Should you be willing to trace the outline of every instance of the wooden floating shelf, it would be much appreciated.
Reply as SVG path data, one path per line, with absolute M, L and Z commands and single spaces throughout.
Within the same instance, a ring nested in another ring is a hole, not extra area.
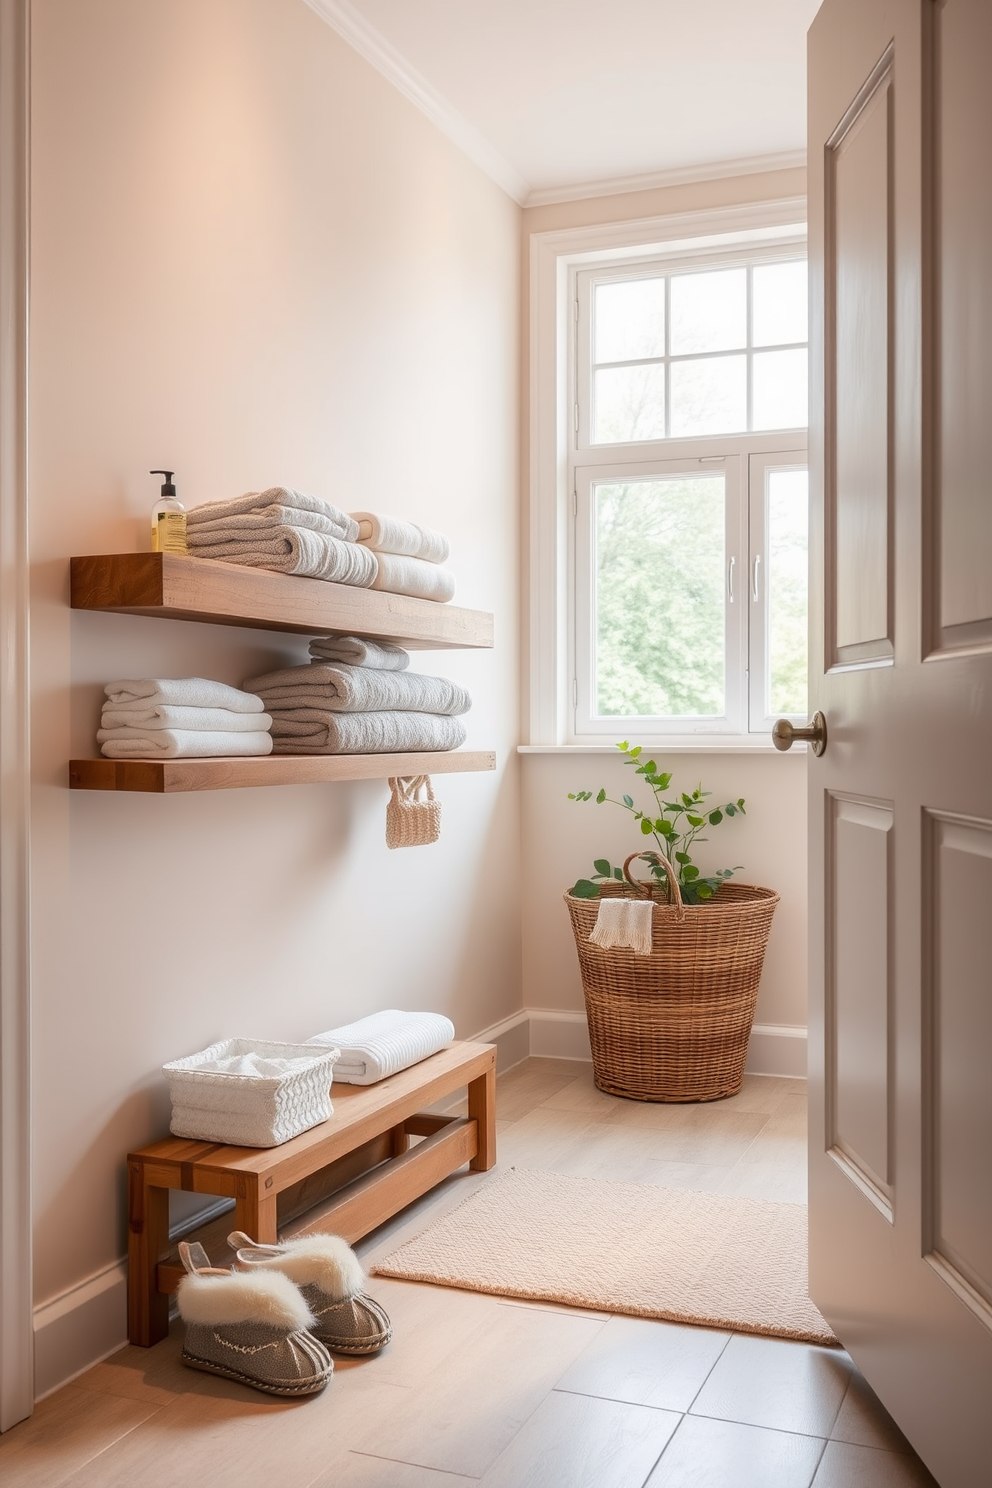
M 493 771 L 496 766 L 496 754 L 490 750 L 353 755 L 331 755 L 193 758 L 162 760 L 116 760 L 100 758 L 70 760 L 69 785 L 78 790 L 154 793 L 158 794 L 294 784 L 306 784 L 386 778 L 394 776 Z
M 162 553 L 133 553 L 74 557 L 70 561 L 71 607 L 81 609 L 269 629 L 312 635 L 335 631 L 393 642 L 410 649 L 487 648 L 493 646 L 493 617 L 488 613 L 420 599 L 206 559 Z

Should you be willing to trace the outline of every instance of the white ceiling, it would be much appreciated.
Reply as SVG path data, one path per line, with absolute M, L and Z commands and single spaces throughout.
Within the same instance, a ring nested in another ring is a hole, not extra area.
M 799 154 L 805 147 L 805 34 L 821 0 L 308 0 L 309 4 L 406 93 L 520 201 L 546 200 L 602 193 L 633 177 L 653 178 L 698 168 L 705 175 L 722 163 Z

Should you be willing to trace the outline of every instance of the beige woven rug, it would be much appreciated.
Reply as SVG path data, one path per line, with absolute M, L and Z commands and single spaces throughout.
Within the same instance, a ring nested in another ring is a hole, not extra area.
M 824 1344 L 838 1342 L 807 1294 L 807 1213 L 805 1205 L 748 1199 L 512 1168 L 487 1182 L 466 1201 L 373 1267 L 374 1274 L 533 1300 L 544 1300 L 613 1313 L 690 1323 Z

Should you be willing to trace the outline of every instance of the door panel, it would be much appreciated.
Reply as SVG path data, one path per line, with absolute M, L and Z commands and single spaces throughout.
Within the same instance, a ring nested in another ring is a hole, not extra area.
M 938 646 L 992 644 L 992 502 L 988 498 L 989 411 L 992 407 L 992 368 L 987 339 L 992 329 L 992 284 L 988 273 L 992 257 L 992 202 L 985 166 L 976 174 L 976 142 L 986 151 L 992 139 L 992 90 L 989 86 L 989 65 L 992 58 L 992 9 L 987 0 L 956 0 L 933 13 L 932 65 L 935 73 L 932 112 L 934 190 L 939 209 L 935 226 L 936 281 L 940 355 L 936 392 L 938 401 L 939 619 L 942 634 L 935 639 Z M 984 449 L 985 460 L 975 458 Z
M 992 1322 L 992 1173 L 986 1136 L 992 1128 L 992 1073 L 988 1064 L 992 1042 L 992 999 L 989 995 L 992 957 L 992 823 L 931 815 L 930 823 L 932 907 L 930 1009 L 932 1029 L 932 1073 L 928 1099 L 930 1122 L 929 1255 L 983 1319 Z
M 992 3 L 978 0 L 825 0 L 810 31 L 809 166 L 811 324 L 810 529 L 810 706 L 827 716 L 828 745 L 822 757 L 808 756 L 810 869 L 810 1289 L 815 1300 L 943 1488 L 979 1488 L 992 1481 L 992 689 L 992 507 L 987 430 L 992 406 L 992 98 Z
M 890 1160 L 890 998 L 889 993 L 890 849 L 893 818 L 890 806 L 830 796 L 832 842 L 828 846 L 831 868 L 827 938 L 829 957 L 827 1013 L 830 1056 L 827 1081 L 828 1151 L 889 1215 L 891 1211 Z
M 827 297 L 832 334 L 829 338 L 831 412 L 828 457 L 829 491 L 834 539 L 832 554 L 833 622 L 831 661 L 841 663 L 892 657 L 890 546 L 890 349 L 891 245 L 890 214 L 892 158 L 891 57 L 886 54 L 828 144 L 826 174 Z

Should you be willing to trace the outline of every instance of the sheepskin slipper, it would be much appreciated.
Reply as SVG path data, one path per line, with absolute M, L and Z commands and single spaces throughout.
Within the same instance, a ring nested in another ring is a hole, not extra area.
M 186 1329 L 181 1358 L 185 1365 L 230 1378 L 271 1394 L 295 1397 L 317 1393 L 324 1388 L 334 1368 L 326 1348 L 309 1332 L 315 1320 L 302 1294 L 287 1277 L 274 1272 L 239 1273 L 212 1268 L 201 1245 L 180 1243 L 180 1255 L 187 1272 L 178 1289 L 178 1309 Z
M 309 1329 L 331 1351 L 349 1355 L 375 1354 L 389 1342 L 392 1332 L 390 1320 L 380 1304 L 361 1290 L 366 1277 L 354 1252 L 341 1237 L 328 1234 L 311 1234 L 273 1246 L 258 1244 L 242 1232 L 232 1232 L 227 1243 L 236 1251 L 238 1264 L 254 1275 L 281 1274 L 296 1284 L 315 1317 Z

